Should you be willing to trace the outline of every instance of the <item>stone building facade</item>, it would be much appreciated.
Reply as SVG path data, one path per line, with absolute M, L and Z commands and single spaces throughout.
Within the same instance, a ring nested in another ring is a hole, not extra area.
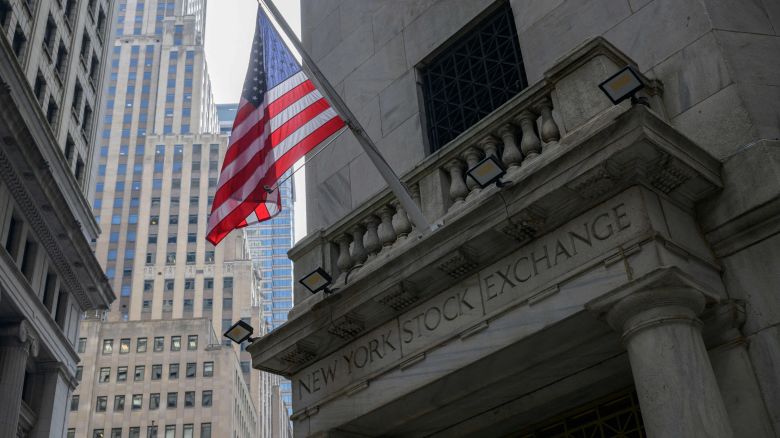
M 40 108 L 64 157 L 67 164 L 85 195 L 91 185 L 91 165 L 97 131 L 95 127 L 99 116 L 107 55 L 111 21 L 115 1 L 109 0 L 96 0 L 81 2 L 74 0 L 57 1 L 53 0 L 3 0 L 0 4 L 0 30 L 13 57 L 13 61 L 33 91 L 34 101 Z
M 222 345 L 220 336 L 216 335 L 210 321 L 204 318 L 122 322 L 83 321 L 78 347 L 82 360 L 77 373 L 80 383 L 69 404 L 70 416 L 66 437 L 127 437 L 131 438 L 180 436 L 185 438 L 234 437 L 259 438 L 260 424 L 235 351 L 229 346 Z
M 63 437 L 67 413 L 65 408 L 76 383 L 77 344 L 80 314 L 107 308 L 116 297 L 88 245 L 100 233 L 84 195 L 88 180 L 94 123 L 99 97 L 95 92 L 101 84 L 105 54 L 106 16 L 111 10 L 113 2 L 100 0 L 90 2 L 58 1 L 0 1 L 0 207 L 0 407 L 0 437 Z
M 780 307 L 774 263 L 780 257 L 777 212 L 780 205 L 777 58 L 780 47 L 780 9 L 771 1 L 744 2 L 647 0 L 547 1 L 514 0 L 342 1 L 302 3 L 304 44 L 418 202 L 432 229 L 415 229 L 354 138 L 345 135 L 307 163 L 307 236 L 290 251 L 297 278 L 321 266 L 333 276 L 332 294 L 295 291 L 296 304 L 286 324 L 249 346 L 254 366 L 292 379 L 295 436 L 631 436 L 772 437 L 780 433 L 779 329 Z M 635 68 L 644 87 L 637 101 L 612 104 L 598 84 L 628 65 Z M 466 172 L 491 156 L 508 169 L 501 184 L 482 187 Z

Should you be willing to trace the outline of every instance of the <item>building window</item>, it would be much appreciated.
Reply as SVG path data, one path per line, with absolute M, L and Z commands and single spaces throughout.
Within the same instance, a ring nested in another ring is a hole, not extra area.
M 185 393 L 184 406 L 185 408 L 194 407 L 195 403 L 195 392 L 193 391 L 186 391 Z
M 177 408 L 178 393 L 176 392 L 169 392 L 167 395 L 167 408 Z
M 101 383 L 108 383 L 110 379 L 110 368 L 106 367 L 104 367 L 99 369 L 99 378 L 98 382 Z
M 198 336 L 196 335 L 189 335 L 188 338 L 188 350 L 192 351 L 197 350 L 198 344 Z
M 178 379 L 179 373 L 179 364 L 177 363 L 175 364 L 171 363 L 173 364 L 169 364 L 169 380 L 173 380 Z
M 75 429 L 72 428 L 67 430 L 66 438 L 75 438 Z
M 142 407 L 142 398 L 143 398 L 142 394 L 134 394 L 132 397 L 132 404 L 131 409 L 134 410 L 140 410 Z
M 204 407 L 208 407 L 212 406 L 212 391 L 210 390 L 204 390 L 202 393 L 202 406 Z
M 158 393 L 151 393 L 150 395 L 149 408 L 151 410 L 155 410 L 159 408 L 160 400 L 160 394 Z
M 127 366 L 122 366 L 117 368 L 117 377 L 116 381 L 119 382 L 125 382 L 127 379 L 127 370 L 128 370 Z
M 140 427 L 130 427 L 129 430 L 128 438 L 140 438 Z
M 201 433 L 200 437 L 203 438 L 210 438 L 212 437 L 211 432 L 211 423 L 202 423 L 201 426 Z
M 233 287 L 233 277 L 224 277 L 223 280 L 223 289 L 232 289 Z
M 162 375 L 162 365 L 160 364 L 153 364 L 151 370 L 151 380 L 160 380 Z
M 76 411 L 78 410 L 79 402 L 80 398 L 79 395 L 72 395 L 71 399 L 70 408 L 71 411 Z
M 158 436 L 158 426 L 147 426 L 147 438 L 157 438 Z
M 180 351 L 181 349 L 181 336 L 172 336 L 171 339 L 171 351 Z
M 175 432 L 176 426 L 174 425 L 166 425 L 165 432 L 165 438 L 175 438 Z
M 214 279 L 212 278 L 204 278 L 204 289 L 209 290 L 213 289 L 214 283 Z
M 138 338 L 137 341 L 137 352 L 140 353 L 145 353 L 147 350 L 147 339 L 148 338 L 144 337 L 142 338 Z
M 123 395 L 115 395 L 114 402 L 114 411 L 124 411 L 125 405 L 125 396 Z
M 490 113 L 526 87 L 527 83 L 514 18 L 508 1 L 470 31 L 455 41 L 441 53 L 421 68 L 421 74 L 430 149 L 436 151 Z
M 214 367 L 214 363 L 210 361 L 208 362 L 204 362 L 203 365 L 203 377 L 212 377 L 213 375 Z
M 112 428 L 111 433 L 111 438 L 121 438 L 122 433 L 122 429 L 120 428 Z
M 104 412 L 106 411 L 107 401 L 107 397 L 105 396 L 98 396 L 96 400 L 96 412 Z
M 93 434 L 93 438 L 103 438 L 105 437 L 103 429 L 94 429 Z
M 153 348 L 154 352 L 162 352 L 164 349 L 164 337 L 155 337 L 154 339 L 154 343 Z
M 112 354 L 113 350 L 113 339 L 104 339 L 103 344 L 102 352 L 104 355 L 108 355 Z
M 86 338 L 79 338 L 77 348 L 77 352 L 80 353 L 84 353 L 86 348 Z
M 83 366 L 77 366 L 76 371 L 76 380 L 79 382 L 81 382 L 83 377 Z
M 141 365 L 135 367 L 134 374 L 134 381 L 143 381 L 144 379 L 145 370 L 145 366 Z
M 188 378 L 192 378 L 196 377 L 196 372 L 197 364 L 195 363 L 187 363 L 186 366 L 186 377 Z
M 120 340 L 120 349 L 119 353 L 122 354 L 128 354 L 130 350 L 130 339 L 125 338 Z

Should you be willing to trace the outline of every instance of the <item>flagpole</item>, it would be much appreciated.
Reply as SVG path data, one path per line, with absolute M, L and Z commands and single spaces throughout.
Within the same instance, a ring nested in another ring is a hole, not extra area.
M 303 59 L 303 66 L 308 72 L 310 77 L 330 102 L 332 106 L 353 133 L 369 158 L 377 169 L 408 214 L 411 221 L 422 235 L 428 233 L 432 228 L 424 217 L 420 209 L 411 197 L 407 189 L 389 165 L 357 119 L 316 65 L 302 45 L 300 41 L 276 7 L 272 0 L 259 0 L 270 12 Z

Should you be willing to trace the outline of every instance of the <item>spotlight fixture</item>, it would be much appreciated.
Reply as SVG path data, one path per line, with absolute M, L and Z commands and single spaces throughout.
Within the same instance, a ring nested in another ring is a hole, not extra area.
M 254 330 L 252 326 L 242 320 L 239 320 L 224 333 L 223 335 L 235 343 L 240 344 L 245 341 L 253 342 L 256 338 L 252 338 L 251 336 Z
M 332 278 L 323 268 L 319 267 L 317 269 L 303 277 L 299 282 L 301 284 L 305 287 L 313 294 L 323 289 L 326 294 L 332 293 L 327 287 L 331 284 Z
M 506 172 L 506 170 L 500 161 L 493 155 L 489 154 L 482 160 L 471 168 L 466 173 L 467 177 L 471 177 L 482 189 L 494 183 L 499 187 L 503 187 L 506 183 L 502 182 L 501 178 Z
M 600 84 L 599 87 L 614 104 L 617 104 L 630 97 L 633 106 L 638 103 L 647 105 L 645 98 L 636 98 L 636 93 L 644 87 L 644 84 L 636 71 L 630 66 L 626 66 L 615 74 L 610 77 Z

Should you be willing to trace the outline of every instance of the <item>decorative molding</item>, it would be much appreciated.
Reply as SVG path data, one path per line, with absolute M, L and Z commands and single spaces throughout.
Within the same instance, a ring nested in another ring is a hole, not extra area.
M 682 167 L 667 153 L 663 153 L 659 159 L 649 171 L 650 184 L 665 194 L 668 194 L 686 182 L 691 178 L 691 171 Z
M 437 268 L 451 277 L 455 279 L 459 279 L 470 273 L 479 266 L 479 264 L 474 254 L 465 247 L 460 247 L 442 259 L 438 264 Z
M 304 341 L 298 341 L 281 353 L 280 358 L 289 363 L 297 365 L 302 365 L 312 360 L 316 355 L 314 346 L 310 342 Z
M 365 323 L 361 319 L 354 315 L 345 315 L 335 320 L 334 320 L 328 328 L 328 332 L 345 340 L 349 340 L 355 337 L 365 330 Z
M 0 327 L 0 344 L 7 346 L 20 347 L 33 357 L 37 357 L 39 350 L 39 337 L 30 323 L 25 320 L 23 320 L 15 324 Z
M 511 219 L 507 225 L 499 229 L 499 231 L 513 238 L 522 244 L 524 244 L 533 239 L 541 232 L 547 218 L 547 214 L 540 208 L 532 206 L 524 210 Z
M 74 272 L 70 265 L 70 261 L 64 256 L 58 242 L 39 213 L 38 208 L 31 198 L 3 150 L 0 148 L 0 177 L 5 183 L 14 201 L 19 207 L 27 222 L 34 232 L 37 239 L 45 249 L 48 256 L 58 269 L 62 281 L 66 284 L 68 291 L 75 297 L 82 309 L 87 309 L 93 307 L 86 291 L 79 280 L 79 276 Z
M 414 289 L 409 282 L 403 281 L 390 288 L 382 294 L 374 298 L 375 301 L 389 307 L 395 311 L 400 312 L 410 307 L 420 300 L 420 296 Z
M 582 197 L 588 199 L 596 199 L 609 192 L 616 184 L 616 179 L 612 173 L 603 164 L 588 171 L 574 180 L 567 184 L 567 187 Z

